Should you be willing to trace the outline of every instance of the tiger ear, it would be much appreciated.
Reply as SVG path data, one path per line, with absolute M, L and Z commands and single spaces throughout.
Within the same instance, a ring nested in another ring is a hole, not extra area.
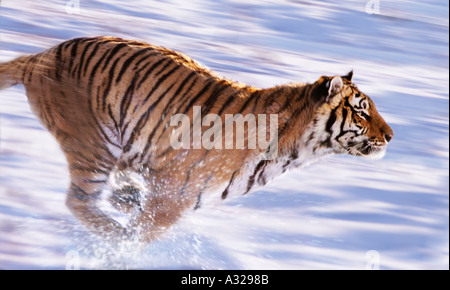
M 350 82 L 351 84 L 353 77 L 353 71 L 354 70 L 350 71 L 347 75 L 341 77 L 344 79 Z
M 343 81 L 341 77 L 339 76 L 335 76 L 329 81 L 328 86 L 328 96 L 327 100 L 330 96 L 336 95 L 343 87 Z

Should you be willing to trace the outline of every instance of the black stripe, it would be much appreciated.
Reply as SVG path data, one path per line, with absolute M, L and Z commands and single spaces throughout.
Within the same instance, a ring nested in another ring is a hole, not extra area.
M 259 162 L 255 168 L 252 176 L 250 176 L 248 182 L 246 191 L 242 194 L 247 194 L 250 190 L 254 184 L 255 180 L 255 178 L 258 173 L 268 161 L 267 160 L 263 160 Z
M 265 100 L 264 104 L 264 108 L 266 108 L 273 103 L 274 100 L 279 98 L 280 95 L 285 95 L 286 90 L 285 87 L 280 87 L 271 92 L 270 94 Z
M 121 140 L 120 144 L 123 145 L 124 140 L 123 139 L 126 134 L 126 132 L 131 122 L 129 121 L 130 122 L 126 122 L 123 127 L 121 125 L 121 135 L 120 142 Z
M 83 179 L 83 182 L 92 184 L 96 184 L 107 183 L 108 181 L 107 179 L 95 180 L 87 179 Z
M 80 53 L 80 58 L 79 65 L 77 71 L 76 70 L 78 80 L 80 80 L 81 76 L 82 67 L 83 67 L 87 52 L 90 47 L 96 43 L 95 41 L 90 41 L 92 42 L 87 43 L 84 48 Z M 75 69 L 74 71 L 73 78 L 75 75 Z
M 346 96 L 345 101 L 344 107 L 350 108 L 351 110 L 354 114 L 358 113 L 354 108 L 349 102 L 349 97 L 347 97 Z
M 104 60 L 107 55 L 108 54 L 103 54 L 100 58 L 96 63 L 92 69 L 91 73 L 90 74 L 88 86 L 88 90 L 92 95 L 92 87 L 96 74 L 97 71 L 99 67 Z M 89 99 L 91 99 L 90 97 Z
M 85 191 L 79 186 L 72 182 L 70 188 L 70 195 L 82 201 L 86 201 L 91 198 L 94 197 Z
M 119 127 L 123 132 L 123 128 L 122 128 L 124 120 L 125 120 L 127 115 L 128 109 L 131 103 L 131 99 L 132 99 L 136 81 L 136 78 L 133 78 L 130 85 L 127 89 L 122 99 L 120 106 L 120 116 Z M 121 138 L 123 137 L 122 135 Z
M 259 106 L 257 105 L 265 99 L 261 97 L 258 98 L 257 97 L 251 111 L 252 114 L 255 114 L 256 108 Z
M 120 131 L 120 129 L 115 118 L 114 117 L 111 107 L 111 105 L 108 105 L 108 114 L 111 119 L 112 121 L 113 119 L 115 129 L 118 134 Z
M 120 71 L 116 78 L 115 82 L 117 83 L 119 82 L 126 71 L 127 69 L 136 58 L 152 49 L 153 48 L 145 48 L 136 52 L 124 62 Z M 145 58 L 145 57 L 140 60 L 141 61 L 147 58 Z
M 170 99 L 168 104 L 172 102 L 181 92 L 185 86 L 197 73 L 194 71 L 193 71 L 186 77 L 180 85 L 177 90 L 173 95 L 171 99 Z M 189 90 L 190 89 L 186 90 L 189 91 Z
M 169 86 L 157 99 L 149 108 L 150 111 L 154 109 L 164 98 L 169 91 L 174 87 L 175 83 L 171 83 L 173 84 Z
M 67 69 L 70 74 L 70 72 L 71 71 L 75 58 L 76 58 L 78 46 L 82 40 L 75 42 L 72 47 L 69 61 L 69 65 Z
M 176 62 L 172 61 L 169 61 L 157 72 L 155 72 L 154 77 L 155 78 L 156 78 L 162 73 L 171 65 Z
M 188 170 L 185 182 L 181 190 L 180 195 L 181 197 L 184 193 L 184 191 L 188 184 L 189 180 L 191 176 L 191 171 L 196 168 L 197 168 L 198 164 L 201 164 L 204 160 L 205 159 L 207 154 L 204 154 L 202 158 L 198 161 L 191 164 Z
M 57 47 L 56 51 L 55 60 L 56 71 L 55 69 L 55 79 L 59 82 L 61 79 L 61 70 L 63 66 L 62 63 L 62 44 L 61 44 Z
M 196 74 L 195 70 L 188 75 L 178 87 L 177 91 L 171 96 L 162 112 L 163 117 L 175 104 L 174 103 L 175 98 L 178 97 L 181 91 L 192 78 L 192 76 L 193 78 Z M 154 130 L 158 129 L 162 123 L 160 120 L 156 126 Z M 163 134 L 161 134 L 160 139 L 162 135 Z
M 357 113 L 355 109 L 351 106 L 349 102 L 349 98 L 348 97 L 345 99 L 345 103 L 343 108 L 342 109 L 342 122 L 340 128 L 340 132 L 335 138 L 335 140 L 337 140 L 341 137 L 347 133 L 351 131 L 356 133 L 355 134 L 357 135 L 357 132 L 352 130 L 346 131 L 344 131 L 344 128 L 348 114 L 349 113 L 347 109 L 348 108 L 352 111 L 353 115 Z
M 136 152 L 138 153 L 135 153 L 132 157 L 127 160 L 128 162 L 128 166 L 126 167 L 133 167 L 133 165 L 134 159 L 135 161 L 140 154 L 140 152 Z
M 140 73 L 146 69 L 147 67 L 148 66 L 153 63 L 153 60 L 150 60 L 150 61 L 144 64 L 137 70 L 136 69 L 138 68 L 138 65 L 135 65 L 134 69 L 135 71 L 132 73 L 135 75 L 139 75 L 140 77 Z M 148 57 L 143 59 L 144 60 L 148 59 Z M 139 62 L 140 64 L 140 61 Z
M 135 138 L 135 136 L 139 136 L 140 132 L 144 126 L 146 122 L 147 122 L 150 115 L 150 111 L 148 109 L 140 118 L 137 123 L 132 132 L 129 139 L 128 140 L 127 144 L 124 146 L 123 151 L 125 153 L 131 150 L 131 148 Z
M 235 101 L 236 96 L 240 93 L 239 91 L 230 95 L 221 107 L 218 113 L 219 116 L 223 115 L 222 114 L 229 105 Z
M 26 70 L 25 68 L 24 70 L 23 79 L 23 83 L 25 83 L 25 75 L 28 74 L 28 82 L 31 82 L 35 64 L 39 61 L 38 57 L 34 57 L 28 62 Z
M 292 151 L 290 155 L 291 160 L 296 160 L 298 157 L 298 149 L 295 147 Z
M 204 103 L 202 107 L 202 113 L 206 115 L 207 114 L 209 113 L 211 109 L 214 105 L 216 101 L 220 98 L 220 94 L 224 91 L 229 88 L 229 87 L 221 83 L 217 83 L 219 84 L 216 84 L 216 88 L 214 90 Z
M 84 69 L 80 67 L 80 72 L 83 71 L 83 77 L 85 77 L 87 73 L 88 69 L 89 66 L 92 60 L 96 55 L 98 48 L 103 44 L 107 42 L 105 41 L 101 42 L 97 42 L 94 48 L 90 53 L 86 60 L 86 62 L 84 68 Z M 81 76 L 80 73 L 78 77 L 80 80 Z M 104 58 L 104 55 L 103 56 Z
M 365 120 L 369 122 L 370 122 L 372 118 L 367 114 L 365 112 L 361 111 L 360 114 L 362 114 Z
M 186 114 L 189 110 L 202 95 L 208 91 L 211 86 L 215 83 L 215 80 L 211 78 L 207 80 L 207 83 L 197 95 L 193 98 L 192 98 L 183 112 L 183 114 Z
M 61 67 L 62 70 L 62 68 L 67 69 L 67 72 L 70 76 L 70 70 L 73 64 L 73 61 L 76 56 L 76 52 L 79 42 L 84 40 L 84 38 L 76 38 L 65 42 L 61 44 L 58 48 L 60 48 L 60 60 L 62 61 L 63 57 L 66 60 L 63 62 L 66 62 L 68 58 L 69 63 L 68 67 Z M 72 45 L 72 49 L 70 51 L 70 56 L 65 53 Z
M 335 122 L 337 117 L 336 115 L 337 109 L 338 111 L 339 106 L 335 108 L 331 111 L 328 121 L 327 119 L 326 127 L 325 128 L 327 132 L 331 135 L 332 135 L 332 131 L 331 128 Z
M 99 198 L 97 197 L 101 194 L 101 190 L 98 190 L 94 192 L 90 193 L 89 193 L 84 190 L 79 186 L 73 182 L 71 182 L 70 187 L 70 191 L 69 195 L 71 195 L 76 198 L 82 201 L 86 201 L 93 198 Z
M 157 51 L 153 51 L 155 52 L 150 53 L 138 61 L 136 63 L 134 67 L 134 71 L 135 70 L 140 66 L 140 64 L 149 58 L 150 58 L 156 55 L 161 54 Z M 153 50 L 155 49 L 153 48 L 147 48 Z M 146 64 L 152 63 L 150 62 Z
M 152 89 L 145 99 L 144 102 L 144 103 L 148 101 L 148 100 L 159 87 L 165 80 L 177 70 L 181 67 L 179 66 L 175 66 L 174 68 L 160 78 L 158 80 L 154 85 Z M 173 84 L 171 87 L 172 88 Z M 159 104 L 159 99 L 158 102 Z
M 248 107 L 251 102 L 257 100 L 260 94 L 259 91 L 255 91 L 247 98 L 245 102 L 239 110 L 238 112 L 240 113 L 244 112 L 247 107 Z
M 257 179 L 260 184 L 264 185 L 266 184 L 266 180 L 264 176 L 264 174 L 267 164 L 268 164 L 270 163 L 266 162 L 263 167 L 261 173 L 259 175 L 258 179 Z
M 92 118 L 93 119 L 96 126 L 97 131 L 102 135 L 104 140 L 114 146 L 120 149 L 121 149 L 121 146 L 112 142 L 110 138 L 108 136 L 103 130 L 98 121 L 95 113 L 94 112 L 92 101 L 93 98 L 88 98 L 88 103 L 89 113 L 91 114 Z M 111 153 L 107 147 L 104 147 L 105 151 L 110 157 L 115 158 L 113 154 Z M 97 97 L 99 94 L 99 90 L 100 88 L 98 86 L 97 91 Z M 101 160 L 102 160 L 102 158 L 98 159 Z
M 116 45 L 113 49 L 109 50 L 108 57 L 107 57 L 105 62 L 101 71 L 102 72 L 105 70 L 112 58 L 116 56 L 119 52 L 119 51 L 125 47 L 128 47 L 128 44 L 126 43 L 119 43 L 121 44 L 116 44 Z
M 138 90 L 140 87 L 147 79 L 154 70 L 164 62 L 169 60 L 166 58 L 161 58 L 161 59 L 152 65 L 147 71 L 144 75 L 140 82 L 138 83 L 137 88 Z
M 122 54 L 121 56 L 116 59 L 109 70 L 108 77 L 108 82 L 106 87 L 103 93 L 102 104 L 102 110 L 105 111 L 106 109 L 106 100 L 108 95 L 111 88 L 112 82 L 114 77 L 115 69 L 118 63 L 125 54 Z
M 194 210 L 196 210 L 200 208 L 201 204 L 201 199 L 202 195 L 204 192 L 207 186 L 207 185 L 213 176 L 213 174 L 210 174 L 206 180 L 204 185 L 203 186 L 197 197 L 197 201 L 194 207 Z
M 178 107 L 178 111 L 182 108 L 188 99 L 189 99 L 188 96 L 193 88 L 196 84 L 198 80 L 196 77 L 189 87 L 185 92 L 181 98 L 180 97 L 181 102 L 179 106 Z
M 290 165 L 291 161 L 292 160 L 287 160 L 283 165 L 282 169 L 284 170 L 282 172 L 284 173 L 289 165 Z
M 70 40 L 69 40 L 62 43 L 61 45 L 63 46 L 63 50 L 66 50 L 67 49 L 72 45 L 77 42 L 81 39 L 83 38 L 75 38 Z
M 344 127 L 346 123 L 346 121 L 348 114 L 348 110 L 344 108 L 343 107 L 342 114 L 342 118 L 341 129 L 340 127 L 341 131 L 342 132 L 344 131 Z
M 222 200 L 226 199 L 227 197 L 229 188 L 233 182 L 236 175 L 238 171 L 237 169 L 236 171 L 234 171 L 231 177 L 230 181 L 225 189 L 222 193 L 221 196 Z
M 80 66 L 80 63 L 78 62 L 76 62 L 71 74 L 72 80 L 75 76 L 76 70 L 77 72 Z
M 201 199 L 203 192 L 203 188 L 202 191 L 201 190 L 197 197 L 197 201 L 194 207 L 194 211 L 200 208 L 201 203 Z
M 162 153 L 157 156 L 157 158 L 160 158 L 166 155 L 170 152 L 174 150 L 172 147 L 173 146 L 170 146 L 166 148 Z
M 348 110 L 345 108 L 343 108 L 342 113 L 343 113 L 342 118 L 343 116 L 342 122 L 340 128 L 340 132 L 335 138 L 335 140 L 337 140 L 344 135 L 349 132 L 354 132 L 356 136 L 357 135 L 358 135 L 357 131 L 353 130 L 350 130 L 344 131 L 344 127 L 346 123 L 346 121 L 348 114 Z

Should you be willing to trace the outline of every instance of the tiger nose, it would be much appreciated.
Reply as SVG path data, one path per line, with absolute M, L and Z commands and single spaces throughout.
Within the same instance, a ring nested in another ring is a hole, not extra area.
M 388 144 L 392 139 L 394 135 L 393 131 L 391 130 L 393 129 L 389 130 L 388 132 L 385 132 L 385 139 Z

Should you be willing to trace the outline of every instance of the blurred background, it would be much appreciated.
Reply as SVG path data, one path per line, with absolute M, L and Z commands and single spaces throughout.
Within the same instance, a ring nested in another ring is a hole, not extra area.
M 160 240 L 153 243 L 142 253 L 128 249 L 111 249 L 85 231 L 64 207 L 65 193 L 69 181 L 64 157 L 57 144 L 30 111 L 23 86 L 0 91 L 0 269 L 63 269 L 67 268 L 176 269 L 449 269 L 449 230 L 449 2 L 442 0 L 421 1 L 353 0 L 304 1 L 234 0 L 152 1 L 50 0 L 46 1 L 2 0 L 0 4 L 0 62 L 25 54 L 37 53 L 72 37 L 106 35 L 135 39 L 163 46 L 185 53 L 217 73 L 231 79 L 259 87 L 269 87 L 288 82 L 313 82 L 322 75 L 342 75 L 353 69 L 355 82 L 362 91 L 371 96 L 381 114 L 396 132 L 384 159 L 376 161 L 340 156 L 334 156 L 308 168 L 287 173 L 251 195 L 226 201 L 214 207 L 201 209 L 189 214 Z

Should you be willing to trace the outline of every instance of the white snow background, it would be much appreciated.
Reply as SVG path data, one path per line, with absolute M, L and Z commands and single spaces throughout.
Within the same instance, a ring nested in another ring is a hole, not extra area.
M 0 6 L 0 61 L 6 61 L 23 54 L 37 53 L 72 37 L 106 35 L 135 39 L 160 45 L 183 52 L 225 77 L 259 87 L 268 87 L 288 82 L 312 82 L 322 75 L 345 74 L 353 68 L 357 86 L 373 98 L 379 111 L 396 133 L 383 160 L 373 161 L 345 156 L 332 156 L 308 168 L 289 172 L 255 193 L 226 201 L 214 207 L 206 207 L 188 214 L 161 239 L 151 244 L 142 252 L 127 248 L 110 248 L 87 232 L 69 212 L 64 205 L 68 176 L 65 159 L 56 142 L 30 111 L 23 86 L 0 91 L 0 269 L 347 269 L 449 269 L 449 34 L 448 1 L 389 0 L 372 1 L 368 8 L 366 0 L 291 1 L 247 0 L 171 0 L 167 1 L 67 0 L 32 1 L 28 0 L 2 0 Z

